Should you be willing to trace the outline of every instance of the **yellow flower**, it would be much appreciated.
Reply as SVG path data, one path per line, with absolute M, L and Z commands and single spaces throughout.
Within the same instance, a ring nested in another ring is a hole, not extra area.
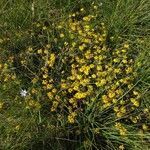
M 104 79 L 101 79 L 100 82 L 96 82 L 97 87 L 99 87 L 103 86 L 108 82 Z
M 102 100 L 104 103 L 108 103 L 109 101 L 108 97 L 105 95 L 103 95 L 102 98 Z
M 83 17 L 83 20 L 86 21 L 90 21 L 91 19 L 91 17 L 87 16 Z
M 76 27 L 73 23 L 70 28 L 74 31 L 76 30 Z
M 86 86 L 88 84 L 90 80 L 87 78 L 85 79 L 84 79 L 80 81 L 81 85 Z
M 80 51 L 84 50 L 84 49 L 86 46 L 87 45 L 83 44 L 79 46 L 79 50 L 82 50 Z
M 117 89 L 116 92 L 118 95 L 122 95 L 123 94 L 123 90 L 121 89 Z
M 120 101 L 121 106 L 122 105 L 126 104 L 125 103 L 125 102 L 122 98 Z
M 97 59 L 100 57 L 96 56 L 94 58 L 95 60 L 99 60 Z
M 37 93 L 37 91 L 34 87 L 31 92 L 33 94 Z
M 129 48 L 129 44 L 124 44 L 124 48 L 128 48 L 127 49 Z
M 116 121 L 115 126 L 118 130 L 119 129 L 121 128 L 121 123 L 117 122 Z
M 48 78 L 48 76 L 49 75 L 45 74 L 43 76 L 44 79 Z
M 117 99 L 113 99 L 112 101 L 115 105 L 117 103 Z
M 96 10 L 98 7 L 96 6 L 92 7 Z
M 39 80 L 37 78 L 33 78 L 32 81 L 33 85 L 34 84 Z
M 120 50 L 124 53 L 126 53 L 128 51 L 125 49 Z
M 86 29 L 90 29 L 90 26 L 89 25 L 85 25 L 84 28 Z
M 70 98 L 69 101 L 71 104 L 75 103 L 77 101 L 73 98 Z
M 82 30 L 78 30 L 79 35 L 82 35 L 83 34 Z
M 62 34 L 61 32 L 60 37 L 63 38 L 64 36 L 63 32 Z
M 42 82 L 43 85 L 46 85 L 47 83 L 46 79 L 45 81 L 44 79 Z
M 96 77 L 95 73 L 94 75 L 93 73 L 91 77 L 95 79 Z
M 121 123 L 116 123 L 115 126 L 118 131 L 119 129 L 120 135 L 125 135 L 127 131 L 128 130 L 124 127 L 123 126 Z
M 47 43 L 46 48 L 51 48 L 51 46 L 52 45 L 48 44 Z
M 72 88 L 76 91 L 79 91 L 79 87 L 80 86 L 76 85 Z
M 118 118 L 120 118 L 124 115 L 120 112 L 119 112 L 116 114 Z
M 87 94 L 88 93 L 78 92 L 73 96 L 77 99 L 79 99 L 86 98 Z
M 149 113 L 149 109 L 147 108 L 145 108 L 144 111 L 144 113 Z
M 56 60 L 55 55 L 53 52 L 50 56 L 49 61 L 48 59 L 47 64 L 50 66 L 48 67 L 53 67 L 53 66 L 55 62 L 55 58 Z
M 75 47 L 76 45 L 76 43 L 74 41 L 72 44 L 72 47 Z
M 89 85 L 87 86 L 88 90 L 88 93 L 86 94 L 90 94 L 93 90 L 93 86 Z
M 48 92 L 47 95 L 50 99 L 53 98 L 53 93 L 52 92 Z
M 58 106 L 59 103 L 57 101 L 53 101 L 52 107 L 51 110 L 52 112 L 56 110 Z
M 120 135 L 124 136 L 125 134 L 126 136 L 126 129 L 121 129 L 120 131 Z
M 120 109 L 120 112 L 124 114 L 125 112 L 126 114 L 126 108 L 122 106 Z
M 102 66 L 97 66 L 97 70 L 100 71 L 102 71 Z
M 127 64 L 127 60 L 125 59 L 124 59 L 121 61 L 125 64 Z
M 132 72 L 134 70 L 130 67 L 129 66 L 126 70 L 126 72 L 127 74 Z
M 117 68 L 115 70 L 114 68 L 114 73 L 121 73 L 121 69 Z
M 80 11 L 83 12 L 84 10 L 84 8 L 81 8 Z
M 44 25 L 43 30 L 46 30 L 48 28 L 45 26 Z
M 93 131 L 95 134 L 99 134 L 100 132 L 100 128 L 94 128 Z
M 139 107 L 139 101 L 133 98 L 130 99 L 134 106 Z
M 39 102 L 35 102 L 34 108 L 35 106 L 36 110 L 39 110 L 41 108 L 41 104 Z
M 74 17 L 77 15 L 74 13 L 71 15 Z
M 94 68 L 96 66 L 94 64 L 90 64 L 89 68 Z
M 75 77 L 79 80 L 81 80 L 82 79 L 82 75 L 78 75 Z
M 112 109 L 116 112 L 120 111 L 118 110 L 120 109 L 116 106 Z
M 53 85 L 52 84 L 48 84 L 46 85 L 47 89 L 52 89 Z
M 133 117 L 131 116 L 130 118 L 133 123 L 137 123 L 137 117 Z
M 35 105 L 35 101 L 33 100 L 29 100 L 28 105 L 32 107 Z
M 17 130 L 21 129 L 20 128 L 20 125 L 18 125 L 14 128 Z
M 44 52 L 44 54 L 48 54 L 48 49 L 45 49 Z
M 118 59 L 117 58 L 113 59 L 114 62 L 117 63 L 121 60 Z
M 89 43 L 92 41 L 90 39 L 86 38 L 82 40 L 84 41 L 82 42 Z M 86 30 L 87 30 L 87 29 L 86 28 Z
M 106 103 L 102 106 L 105 108 L 109 107 L 110 105 L 111 107 L 111 103 Z
M 124 148 L 125 150 L 124 145 L 120 145 L 119 148 L 119 150 L 124 150 Z
M 142 127 L 143 130 L 147 131 L 148 130 L 148 126 L 145 124 L 143 124 Z
M 70 88 L 68 90 L 69 93 L 73 92 L 73 90 L 74 89 Z
M 61 29 L 63 28 L 62 25 L 60 25 L 56 28 Z
M 86 66 L 88 67 L 85 67 L 84 71 L 85 75 L 89 75 L 90 67 Z
M 2 109 L 3 108 L 3 104 L 5 103 L 1 102 L 0 103 L 0 109 Z
M 72 112 L 72 113 L 68 115 L 68 122 L 72 124 L 75 122 L 76 113 L 74 112 Z
M 34 48 L 30 47 L 28 49 L 29 52 L 33 51 L 33 49 Z
M 67 88 L 67 84 L 66 83 L 62 83 L 61 86 L 62 89 L 66 89 Z
M 139 95 L 140 94 L 136 91 L 133 91 L 134 96 L 135 95 Z
M 56 87 L 55 89 L 54 87 L 52 90 L 52 93 L 56 93 L 57 91 Z
M 115 97 L 115 92 L 111 91 L 113 92 L 109 92 L 108 94 L 109 98 L 111 98 Z
M 16 79 L 16 75 L 12 75 L 11 77 L 14 81 Z

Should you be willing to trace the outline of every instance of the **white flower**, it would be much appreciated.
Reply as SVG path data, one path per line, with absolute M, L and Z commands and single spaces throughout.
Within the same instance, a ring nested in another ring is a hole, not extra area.
M 24 97 L 27 95 L 27 91 L 22 89 L 20 92 L 21 96 Z

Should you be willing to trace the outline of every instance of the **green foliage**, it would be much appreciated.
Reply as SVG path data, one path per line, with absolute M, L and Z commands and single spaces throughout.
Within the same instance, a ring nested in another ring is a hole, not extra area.
M 90 150 L 94 149 L 109 150 L 123 149 L 132 150 L 148 149 L 149 145 L 150 131 L 149 125 L 150 121 L 150 104 L 149 100 L 150 96 L 150 69 L 149 54 L 150 46 L 149 42 L 150 38 L 149 34 L 150 28 L 150 14 L 149 10 L 150 4 L 149 0 L 94 0 L 54 0 L 7 0 L 9 1 L 1 0 L 0 3 L 0 149 L 5 150 L 16 150 L 67 149 L 81 149 Z

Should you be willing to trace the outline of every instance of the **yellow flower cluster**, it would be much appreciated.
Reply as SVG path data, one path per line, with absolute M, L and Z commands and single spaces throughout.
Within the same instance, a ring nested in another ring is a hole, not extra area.
M 73 112 L 69 114 L 68 117 L 68 122 L 72 124 L 73 123 L 75 122 L 75 118 L 77 114 L 74 112 Z
M 16 79 L 16 75 L 14 71 L 13 73 L 10 69 L 12 66 L 13 60 L 14 62 L 14 57 L 10 56 L 7 61 L 9 62 L 4 61 L 6 62 L 0 62 L 0 81 L 3 82 L 8 83 L 6 82 L 14 81 Z M 0 58 L 2 61 L 3 59 L 4 58 Z
M 136 75 L 134 71 L 134 60 L 130 54 L 130 46 L 128 42 L 124 42 L 120 45 L 113 48 L 109 47 L 107 43 L 109 38 L 106 25 L 103 23 L 97 23 L 97 7 L 99 6 L 92 5 L 93 9 L 93 13 L 91 14 L 83 8 L 76 12 L 70 13 L 67 20 L 61 22 L 55 26 L 54 40 L 46 45 L 33 48 L 30 45 L 27 49 L 28 55 L 36 55 L 40 62 L 39 66 L 40 68 L 36 77 L 32 78 L 33 85 L 40 84 L 42 85 L 43 94 L 46 94 L 45 100 L 47 100 L 50 105 L 50 111 L 54 112 L 61 109 L 66 111 L 68 123 L 75 123 L 76 118 L 81 111 L 85 111 L 84 108 L 91 107 L 94 101 L 97 108 L 102 111 L 111 108 L 117 119 L 121 119 L 140 106 L 140 94 L 134 87 L 134 83 Z M 36 24 L 37 29 L 46 30 L 48 28 L 40 24 Z M 22 60 L 22 65 L 27 65 L 28 57 Z M 38 93 L 33 90 L 32 94 Z M 132 117 L 133 122 L 137 121 Z M 23 52 L 20 57 L 24 57 Z
M 126 136 L 127 130 L 121 123 L 116 123 L 115 126 L 117 130 L 119 130 L 120 135 L 124 136 L 125 134 Z
M 53 53 L 51 54 L 50 55 L 50 56 L 47 62 L 47 63 L 49 67 L 53 67 L 53 66 L 55 62 L 55 54 Z
M 61 22 L 57 28 L 60 33 L 60 36 L 63 43 L 62 49 L 68 49 L 68 55 L 69 63 L 65 65 L 70 65 L 70 74 L 61 80 L 61 87 L 63 91 L 63 95 L 68 101 L 72 108 L 72 112 L 79 107 L 79 103 L 82 103 L 86 105 L 90 105 L 89 99 L 93 99 L 98 91 L 104 90 L 104 92 L 100 94 L 99 103 L 103 109 L 107 109 L 109 106 L 113 106 L 116 117 L 120 118 L 126 115 L 130 111 L 130 107 L 134 109 L 139 106 L 139 94 L 136 90 L 134 93 L 130 90 L 133 86 L 135 75 L 134 77 L 133 59 L 129 57 L 128 53 L 130 48 L 128 43 L 124 43 L 120 48 L 112 49 L 108 48 L 106 45 L 107 31 L 104 23 L 97 25 L 93 26 L 94 19 L 96 19 L 97 15 L 87 15 L 84 9 L 79 10 L 81 11 L 69 15 L 69 18 L 67 22 Z M 128 95 L 133 95 L 133 98 L 128 98 Z M 125 91 L 129 90 L 130 92 L 126 94 Z M 130 106 L 126 105 L 131 102 Z M 64 28 L 66 29 L 64 32 Z M 67 34 L 67 36 L 64 35 Z
M 14 99 L 13 104 L 5 102 L 5 98 L 0 98 L 0 112 L 5 112 L 4 110 L 7 106 L 11 106 L 15 103 L 26 108 L 25 113 L 29 111 L 35 115 L 39 114 L 39 123 L 41 120 L 41 116 L 48 117 L 44 114 L 53 114 L 52 121 L 46 120 L 43 122 L 45 127 L 52 129 L 61 130 L 62 126 L 68 129 L 69 137 L 73 132 L 77 135 L 82 134 L 84 147 L 88 149 L 93 147 L 93 142 L 90 135 L 92 134 L 97 148 L 97 137 L 100 137 L 107 130 L 119 133 L 120 136 L 128 136 L 130 128 L 128 128 L 127 124 L 133 123 L 132 128 L 136 127 L 140 128 L 143 132 L 149 132 L 149 127 L 146 119 L 149 118 L 149 110 L 146 109 L 143 111 L 139 108 L 141 104 L 141 95 L 139 91 L 136 87 L 136 79 L 137 75 L 134 66 L 134 56 L 132 53 L 132 47 L 128 41 L 122 41 L 117 45 L 108 32 L 106 23 L 99 22 L 100 18 L 98 11 L 98 7 L 93 2 L 92 7 L 92 11 L 87 10 L 84 8 L 79 9 L 75 12 L 69 14 L 68 18 L 57 23 L 46 25 L 48 23 L 34 23 L 30 35 L 27 30 L 25 34 L 25 39 L 31 38 L 36 41 L 38 38 L 40 43 L 34 42 L 27 42 L 26 44 L 30 43 L 30 45 L 23 45 L 22 49 L 18 50 L 17 55 L 11 51 L 7 57 L 8 59 L 0 57 L 0 84 L 2 90 L 8 89 L 12 89 L 9 85 L 14 86 L 12 81 L 18 84 L 14 90 L 24 87 L 27 90 L 22 90 L 25 92 L 24 96 L 18 92 L 6 96 L 7 99 Z M 118 149 L 125 149 L 126 144 L 122 143 L 118 143 Z M 17 123 L 14 128 L 18 131 L 21 129 L 21 125 Z M 16 34 L 16 38 L 20 39 L 22 37 L 23 33 Z M 0 45 L 10 40 L 0 39 Z M 56 124 L 53 126 L 49 125 L 49 123 Z M 3 93 L 8 93 L 7 91 Z
M 39 102 L 35 100 L 31 99 L 30 99 L 26 101 L 26 107 L 27 109 L 38 110 L 42 107 L 41 106 Z

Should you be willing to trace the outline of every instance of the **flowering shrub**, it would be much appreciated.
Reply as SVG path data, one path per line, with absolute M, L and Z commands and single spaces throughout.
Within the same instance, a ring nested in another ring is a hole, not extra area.
M 148 118 L 149 109 L 140 110 L 141 100 L 141 93 L 136 86 L 138 83 L 138 74 L 135 67 L 135 56 L 132 52 L 132 47 L 128 41 L 120 41 L 122 43 L 113 47 L 110 43 L 113 42 L 114 38 L 108 35 L 107 27 L 103 22 L 99 23 L 95 21 L 99 19 L 97 5 L 91 4 L 92 14 L 86 8 L 82 8 L 68 15 L 67 20 L 63 20 L 56 24 L 54 22 L 51 26 L 38 22 L 33 23 L 31 31 L 25 31 L 14 36 L 18 39 L 23 38 L 27 40 L 27 45 L 21 47 L 21 49 L 14 48 L 14 51 L 4 54 L 5 57 L 1 58 L 0 67 L 0 77 L 2 88 L 5 90 L 10 82 L 16 86 L 23 85 L 17 95 L 12 97 L 15 99 L 23 99 L 23 104 L 21 103 L 26 110 L 36 114 L 40 112 L 43 117 L 47 117 L 47 113 L 55 117 L 55 121 L 52 124 L 56 127 L 65 127 L 71 136 L 72 132 L 77 139 L 80 137 L 83 142 L 84 147 L 88 149 L 94 147 L 98 147 L 98 143 L 103 147 L 107 148 L 112 145 L 117 148 L 122 149 L 127 146 L 128 148 L 128 139 L 136 137 L 130 137 L 133 129 L 137 132 L 143 131 L 147 132 L 149 129 L 147 121 L 142 121 L 141 111 Z M 9 49 L 6 45 L 8 44 L 9 38 L 7 39 L 2 39 L 1 43 Z M 4 99 L 0 104 L 0 110 L 3 110 L 3 106 L 6 105 Z M 114 137 L 119 137 L 118 142 L 114 143 Z M 18 131 L 21 127 L 21 124 L 15 126 Z M 52 39 L 46 39 L 46 35 L 52 36 Z M 99 143 L 98 138 L 102 140 L 105 144 Z M 44 126 L 48 126 L 49 122 L 47 119 L 47 121 Z M 28 38 L 32 40 L 32 42 L 28 42 Z M 42 121 L 40 117 L 40 124 Z M 140 121 L 142 124 L 138 125 Z M 8 59 L 6 62 L 6 56 Z

